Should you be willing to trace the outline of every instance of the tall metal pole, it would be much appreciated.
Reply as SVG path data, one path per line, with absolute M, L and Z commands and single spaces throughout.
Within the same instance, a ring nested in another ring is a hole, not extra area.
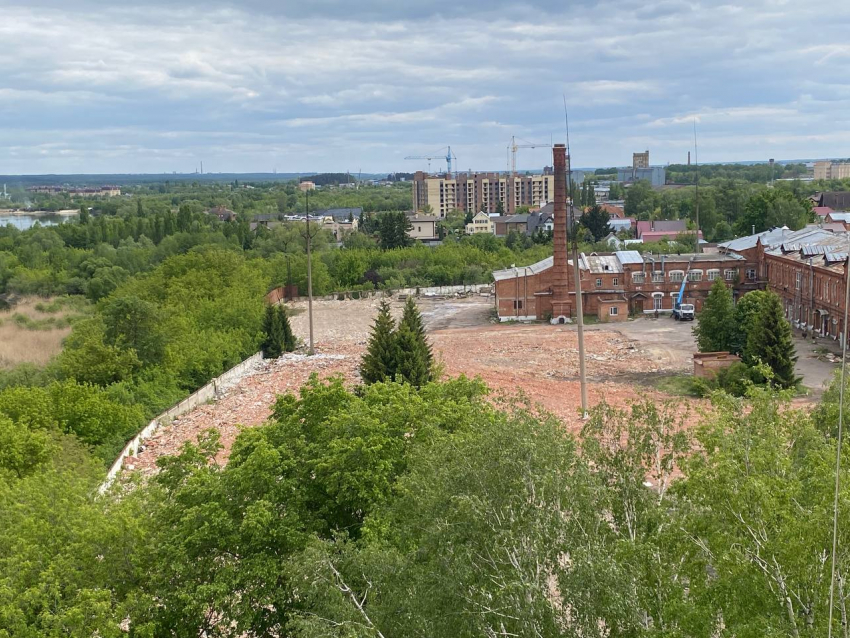
M 311 237 L 309 219 L 309 190 L 305 191 L 306 199 L 306 234 L 307 266 L 308 288 L 308 310 L 309 332 L 309 344 L 308 355 L 314 355 L 314 349 L 313 311 L 312 306 L 313 299 L 312 286 L 311 246 Z
M 585 419 L 589 418 L 586 376 L 586 363 L 584 337 L 583 305 L 578 255 L 577 224 L 575 219 L 574 196 L 571 175 L 571 158 L 569 138 L 568 115 L 565 97 L 564 97 L 567 155 L 567 173 L 568 215 L 569 225 L 568 232 L 571 242 L 575 288 L 579 358 L 579 368 L 582 415 Z
M 695 118 L 693 122 L 694 134 L 695 158 L 695 213 L 696 235 L 696 247 L 695 251 L 698 255 L 701 252 L 699 238 L 699 172 L 698 153 L 696 127 L 696 121 Z
M 831 578 L 829 594 L 828 633 L 828 638 L 832 637 L 835 592 L 836 562 L 838 543 L 838 527 L 841 459 L 843 440 L 845 386 L 847 359 L 848 314 L 850 313 L 850 235 L 848 235 L 848 256 L 845 261 L 844 272 L 845 283 L 844 316 L 843 323 L 841 327 L 842 345 L 842 360 L 840 381 L 838 425 L 836 455 L 835 485 L 834 492 L 831 561 Z

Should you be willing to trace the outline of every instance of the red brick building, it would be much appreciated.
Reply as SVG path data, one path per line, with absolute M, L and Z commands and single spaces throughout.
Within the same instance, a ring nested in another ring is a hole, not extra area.
M 813 224 L 798 231 L 780 228 L 726 242 L 718 247 L 722 252 L 738 254 L 757 262 L 757 288 L 770 290 L 778 294 L 782 300 L 786 317 L 794 327 L 808 334 L 815 334 L 840 341 L 843 330 L 844 301 L 846 281 L 845 276 L 850 238 L 847 233 L 833 231 Z

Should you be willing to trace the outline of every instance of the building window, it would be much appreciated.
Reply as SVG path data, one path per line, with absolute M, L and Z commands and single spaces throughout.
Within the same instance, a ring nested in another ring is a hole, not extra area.
M 736 279 L 737 277 L 737 269 L 728 269 L 724 271 L 724 277 L 726 281 L 732 281 Z
M 634 272 L 633 274 L 632 272 L 633 283 L 638 284 L 643 284 L 645 280 L 645 277 L 643 272 Z
M 750 280 L 755 280 L 756 278 L 756 269 L 752 268 L 748 269 L 747 268 L 746 275 L 747 279 Z
M 653 306 L 654 310 L 658 310 L 662 309 L 663 297 L 660 295 L 653 297 Z
M 717 279 L 720 275 L 720 271 L 715 269 L 711 270 L 707 270 L 707 278 L 709 281 L 713 281 Z
M 612 283 L 613 286 L 618 286 L 618 278 L 616 277 L 614 277 Z
M 682 282 L 684 278 L 684 271 L 670 271 L 670 282 Z
M 616 307 L 610 307 L 609 310 L 609 315 L 612 316 L 617 316 L 618 314 L 618 308 Z
M 698 282 L 702 280 L 703 273 L 702 270 L 693 270 L 688 273 L 688 280 L 692 282 Z
M 601 278 L 597 278 L 596 281 L 596 286 L 597 288 L 601 288 L 602 286 L 602 280 Z
M 656 272 L 652 272 L 652 282 L 655 283 L 664 283 L 664 272 L 660 271 Z
M 514 300 L 513 305 L 515 310 L 518 310 L 523 308 L 523 301 L 521 300 Z
M 802 273 L 798 272 L 796 274 L 795 282 L 795 286 L 796 290 L 801 288 L 802 280 Z

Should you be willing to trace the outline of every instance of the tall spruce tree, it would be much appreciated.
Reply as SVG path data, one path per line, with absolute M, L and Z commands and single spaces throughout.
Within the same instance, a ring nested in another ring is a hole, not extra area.
M 397 335 L 397 373 L 413 386 L 420 387 L 433 379 L 433 354 L 426 335 L 421 315 L 415 302 L 412 297 L 408 297 L 405 306 Z
M 396 333 L 396 362 L 395 366 L 397 378 L 417 388 L 427 384 L 431 379 L 431 370 L 423 343 L 419 336 L 408 326 L 402 323 Z
M 296 347 L 296 339 L 290 323 L 288 314 L 284 305 L 278 305 L 279 321 L 283 338 L 282 345 L 282 350 L 285 352 L 293 352 Z
M 780 299 L 775 293 L 768 292 L 762 301 L 761 307 L 753 321 L 744 355 L 745 361 L 752 365 L 760 362 L 768 366 L 773 371 L 773 383 L 783 388 L 793 388 L 800 379 L 795 375 L 794 366 L 797 360 L 790 325 L 784 316 Z
M 390 307 L 387 301 L 382 301 L 371 333 L 366 352 L 362 358 L 360 371 L 363 382 L 367 384 L 371 384 L 379 382 L 392 381 L 395 377 L 398 358 L 398 347 L 395 328 L 395 322 L 390 313 Z
M 261 347 L 263 353 L 263 357 L 268 359 L 277 358 L 282 354 L 284 345 L 285 337 L 283 331 L 283 327 L 280 321 L 280 314 L 274 305 L 268 305 L 265 311 L 263 325 L 264 338 Z
M 732 351 L 734 346 L 733 342 L 736 334 L 735 313 L 731 291 L 725 284 L 723 280 L 718 278 L 714 282 L 703 307 L 697 318 L 697 325 L 692 329 L 696 338 L 699 351 L 705 352 Z

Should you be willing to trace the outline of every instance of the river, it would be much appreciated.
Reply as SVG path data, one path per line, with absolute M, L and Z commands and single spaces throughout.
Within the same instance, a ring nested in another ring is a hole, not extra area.
M 46 212 L 20 213 L 11 213 L 0 210 L 0 227 L 10 224 L 20 230 L 26 230 L 30 228 L 37 222 L 44 226 L 53 226 L 67 221 L 76 219 L 78 212 L 71 213 L 63 211 L 62 214 Z

